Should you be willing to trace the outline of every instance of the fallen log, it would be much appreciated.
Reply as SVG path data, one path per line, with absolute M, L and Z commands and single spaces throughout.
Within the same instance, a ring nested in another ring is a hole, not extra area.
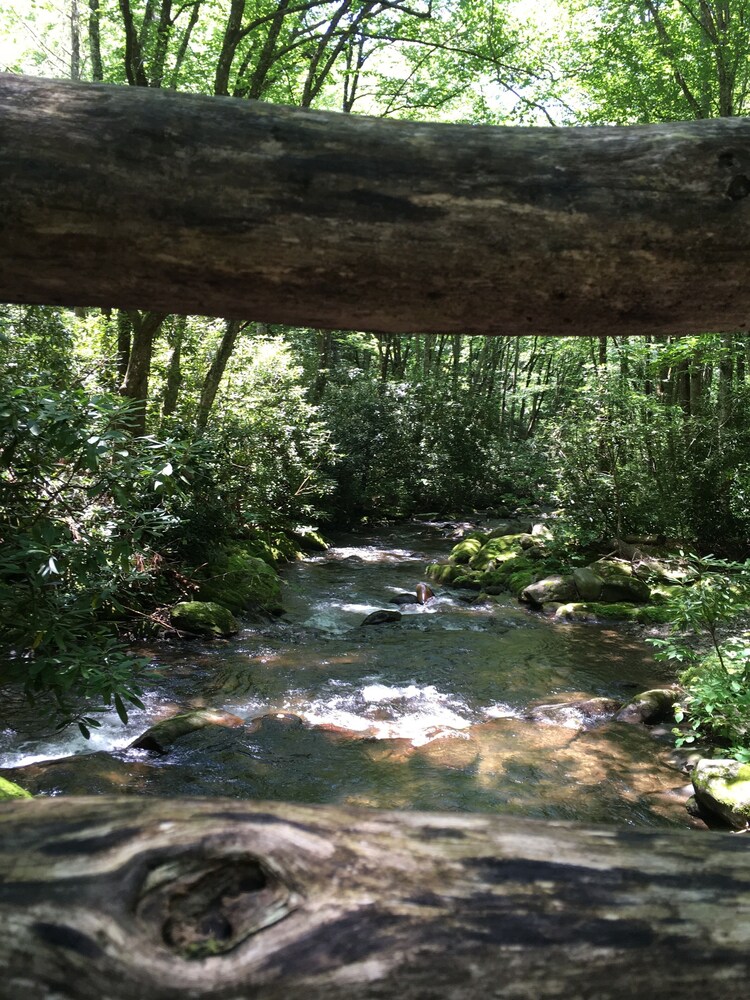
M 401 332 L 456 332 L 502 334 L 632 334 L 748 330 L 750 323 L 750 118 L 623 128 L 506 128 L 400 122 L 138 88 L 80 84 L 3 75 L 0 79 L 0 300 L 8 302 L 123 307 L 223 316 L 319 327 Z
M 279 999 L 292 996 L 330 1000 L 357 998 L 587 997 L 610 1000 L 642 995 L 710 999 L 744 993 L 750 965 L 750 853 L 746 837 L 692 832 L 592 829 L 499 816 L 398 813 L 221 800 L 155 800 L 111 797 L 15 800 L 0 809 L 0 997 L 69 1000 Z

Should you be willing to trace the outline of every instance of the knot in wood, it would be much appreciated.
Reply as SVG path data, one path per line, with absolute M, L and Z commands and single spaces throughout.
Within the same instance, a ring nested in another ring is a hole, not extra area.
M 185 959 L 199 959 L 225 954 L 262 929 L 276 923 L 298 907 L 298 897 L 266 863 L 250 855 L 210 857 L 192 855 L 162 862 L 149 870 L 139 894 L 135 909 L 136 919 L 151 938 L 158 934 L 165 946 Z

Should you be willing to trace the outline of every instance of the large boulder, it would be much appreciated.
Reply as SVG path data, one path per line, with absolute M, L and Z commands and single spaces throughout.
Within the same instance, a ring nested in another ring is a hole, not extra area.
M 178 630 L 200 636 L 220 638 L 226 637 L 236 633 L 239 629 L 238 624 L 231 612 L 226 607 L 214 602 L 200 601 L 181 602 L 172 608 L 170 614 L 170 620 L 173 627 Z
M 520 535 L 506 535 L 490 539 L 469 559 L 469 564 L 472 569 L 483 570 L 493 568 L 503 562 L 512 559 L 520 553 L 519 541 Z
M 734 760 L 719 760 L 701 759 L 692 772 L 692 781 L 696 799 L 703 813 L 707 812 L 717 816 L 734 829 L 741 830 L 750 828 L 750 764 L 743 764 Z
M 451 550 L 450 558 L 451 562 L 458 564 L 467 564 L 473 557 L 477 555 L 487 541 L 487 537 L 480 533 L 475 532 L 467 536 Z
M 201 709 L 176 715 L 156 723 L 129 745 L 128 749 L 140 749 L 155 753 L 165 754 L 178 739 L 197 730 L 210 726 L 237 727 L 245 724 L 241 718 L 222 711 L 211 709 Z
M 32 798 L 32 796 L 29 792 L 10 780 L 0 777 L 0 801 L 13 799 Z
M 650 689 L 637 695 L 616 714 L 615 721 L 635 724 L 639 723 L 652 724 L 674 721 L 674 705 L 678 696 L 676 691 L 669 689 Z
M 199 583 L 199 600 L 215 602 L 228 608 L 235 614 L 246 612 L 258 612 L 274 615 L 283 613 L 280 580 L 275 570 L 262 559 L 251 554 L 246 548 L 238 544 L 219 550 L 209 561 L 204 580 Z
M 360 627 L 366 626 L 392 623 L 399 622 L 402 617 L 401 613 L 391 610 L 383 609 L 370 613 L 362 622 Z
M 550 602 L 557 602 L 565 604 L 575 601 L 577 596 L 576 586 L 572 577 L 554 575 L 542 579 L 525 587 L 520 594 L 520 600 L 533 605 L 540 606 Z
M 609 603 L 627 602 L 632 603 L 648 603 L 650 599 L 650 591 L 647 585 L 635 576 L 631 564 L 621 560 L 599 560 L 586 567 L 578 568 L 573 571 L 573 577 L 579 594 L 582 600 L 587 602 L 594 601 Z

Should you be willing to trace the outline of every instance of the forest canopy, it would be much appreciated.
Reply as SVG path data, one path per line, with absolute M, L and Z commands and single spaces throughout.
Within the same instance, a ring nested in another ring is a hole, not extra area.
M 29 693 L 51 691 L 64 719 L 92 722 L 72 695 L 118 707 L 139 698 L 133 636 L 160 623 L 176 595 L 190 594 L 195 573 L 232 539 L 252 539 L 281 559 L 290 534 L 435 511 L 447 515 L 536 504 L 557 509 L 570 547 L 628 535 L 673 538 L 687 550 L 745 559 L 750 537 L 749 348 L 745 334 L 621 337 L 604 328 L 591 338 L 469 337 L 464 332 L 406 335 L 268 325 L 253 315 L 231 321 L 142 311 L 7 305 L 0 308 L 0 593 L 4 609 L 0 656 Z M 0 66 L 5 72 L 180 91 L 419 121 L 565 126 L 652 123 L 746 115 L 750 66 L 750 2 L 694 0 L 559 0 L 555 3 L 484 0 L 312 0 L 18 0 L 0 13 Z

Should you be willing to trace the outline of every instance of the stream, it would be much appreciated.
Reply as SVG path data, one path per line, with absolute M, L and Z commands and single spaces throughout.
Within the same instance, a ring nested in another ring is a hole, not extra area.
M 634 694 L 672 679 L 654 659 L 640 632 L 604 626 L 559 623 L 525 608 L 509 595 L 484 603 L 469 603 L 474 594 L 435 586 L 436 597 L 425 605 L 405 605 L 399 623 L 360 627 L 365 617 L 423 580 L 426 562 L 447 556 L 451 543 L 443 526 L 426 522 L 337 537 L 330 551 L 284 568 L 286 614 L 276 622 L 246 628 L 229 641 L 155 642 L 145 652 L 152 659 L 144 679 L 144 711 L 134 710 L 125 728 L 112 712 L 88 742 L 71 728 L 58 735 L 42 730 L 36 712 L 21 704 L 5 712 L 0 752 L 1 773 L 33 792 L 52 795 L 118 793 L 170 796 L 221 796 L 404 809 L 499 812 L 586 822 L 654 826 L 691 826 L 685 807 L 687 777 L 679 769 L 668 737 L 639 726 L 606 721 L 589 727 L 576 711 L 565 712 L 554 724 L 527 718 L 533 705 L 604 696 L 626 701 Z M 125 748 L 151 724 L 175 712 L 203 707 L 219 709 L 243 720 L 232 728 L 213 726 L 184 736 L 163 756 Z

